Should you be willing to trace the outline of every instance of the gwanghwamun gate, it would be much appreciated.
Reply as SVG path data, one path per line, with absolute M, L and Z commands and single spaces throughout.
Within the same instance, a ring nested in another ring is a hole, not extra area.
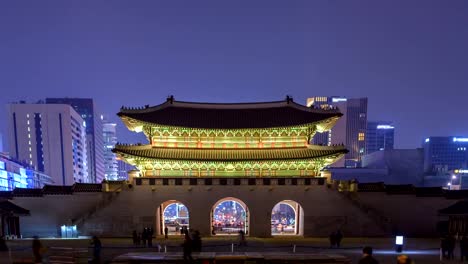
M 138 168 L 130 172 L 128 181 L 116 182 L 108 181 L 101 184 L 75 184 L 71 186 L 46 186 L 42 189 L 18 189 L 0 194 L 13 204 L 30 211 L 25 217 L 13 214 L 2 216 L 4 233 L 22 235 L 26 237 L 35 235 L 57 237 L 63 235 L 63 227 L 81 235 L 95 235 L 113 237 L 130 237 L 133 231 L 151 227 L 161 236 L 166 228 L 170 235 L 178 235 L 183 227 L 199 230 L 202 236 L 214 236 L 236 234 L 242 229 L 247 236 L 264 237 L 287 235 L 292 236 L 326 236 L 339 228 L 346 236 L 372 236 L 387 235 L 397 230 L 412 235 L 431 235 L 435 233 L 438 220 L 437 210 L 455 202 L 444 196 L 421 196 L 405 192 L 390 195 L 377 185 L 357 186 L 347 194 L 334 189 L 328 172 L 322 170 L 348 153 L 344 146 L 319 146 L 309 144 L 315 133 L 329 131 L 342 115 L 337 108 L 313 108 L 298 104 L 288 97 L 284 101 L 228 104 L 183 102 L 177 101 L 171 96 L 162 104 L 140 108 L 121 108 L 118 115 L 129 130 L 144 133 L 149 144 L 117 144 L 113 150 L 119 158 Z

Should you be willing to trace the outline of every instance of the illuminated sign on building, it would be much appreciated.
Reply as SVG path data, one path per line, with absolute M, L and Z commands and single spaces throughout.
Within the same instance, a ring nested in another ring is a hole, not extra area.
M 332 102 L 334 103 L 341 102 L 345 102 L 348 100 L 345 98 L 332 98 Z
M 388 125 L 379 125 L 378 124 L 377 129 L 394 129 L 394 126 Z
M 426 143 L 430 141 L 429 137 L 428 139 L 427 137 L 425 140 Z
M 455 173 L 460 174 L 468 173 L 468 169 L 458 169 L 460 170 L 455 170 Z
M 453 142 L 468 142 L 468 138 L 460 138 L 454 137 L 453 140 Z

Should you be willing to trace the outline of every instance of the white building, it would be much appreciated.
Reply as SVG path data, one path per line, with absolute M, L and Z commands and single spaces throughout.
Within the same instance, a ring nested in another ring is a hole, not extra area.
M 116 131 L 116 125 L 117 124 L 113 123 L 103 122 L 103 129 L 104 151 L 104 156 L 105 178 L 107 180 L 118 180 L 118 163 L 115 155 L 112 150 L 117 142 Z
M 88 175 L 86 149 L 86 139 L 85 124 L 82 118 L 73 108 L 68 105 L 60 104 L 47 104 L 39 103 L 35 104 L 17 103 L 19 104 L 8 104 L 9 114 L 8 112 L 9 123 L 10 153 L 11 157 L 24 162 L 32 166 L 37 170 L 43 172 L 51 177 L 55 185 L 71 185 L 75 182 L 89 182 Z

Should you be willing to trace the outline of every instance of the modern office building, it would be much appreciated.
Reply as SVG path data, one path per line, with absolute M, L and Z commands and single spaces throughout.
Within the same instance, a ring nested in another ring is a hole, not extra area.
M 105 177 L 106 180 L 119 180 L 118 166 L 118 162 L 115 154 L 111 151 L 117 143 L 116 130 L 116 123 L 104 122 L 103 125 L 104 155 Z
M 128 180 L 128 178 L 129 172 L 136 169 L 135 166 L 131 165 L 120 159 L 117 159 L 118 169 L 118 180 L 120 181 L 124 180 Z
M 430 175 L 441 175 L 449 173 L 456 170 L 463 170 L 468 168 L 468 137 L 449 136 L 451 137 L 430 137 L 426 138 L 423 144 L 424 152 L 424 173 Z
M 91 182 L 99 183 L 103 180 L 105 175 L 104 162 L 104 146 L 102 134 L 103 133 L 102 122 L 102 117 L 98 112 L 92 98 L 46 98 L 46 104 L 66 104 L 72 106 L 75 110 L 82 117 L 86 124 L 86 142 L 87 140 L 88 173 Z
M 390 150 L 394 148 L 394 134 L 395 128 L 392 122 L 376 121 L 369 121 L 367 125 L 366 142 L 366 147 L 367 155 L 377 151 L 384 150 Z
M 60 104 L 46 104 L 42 103 L 28 104 L 23 102 L 8 105 L 9 112 L 8 116 L 10 141 L 9 147 L 10 151 L 10 156 L 15 159 L 28 164 L 36 170 L 42 172 L 51 177 L 55 185 L 70 185 L 76 182 L 89 182 L 87 164 L 85 121 L 81 117 L 73 108 L 68 105 Z
M 350 152 L 346 154 L 344 159 L 339 161 L 332 165 L 335 167 L 360 167 L 362 156 L 366 154 L 366 145 L 367 115 L 367 98 L 361 98 L 351 99 L 335 96 L 330 97 L 312 97 L 307 99 L 307 106 L 325 109 L 332 107 L 336 107 L 342 112 L 343 116 L 329 132 L 323 133 L 317 133 L 312 140 L 313 144 L 324 145 L 344 144 Z

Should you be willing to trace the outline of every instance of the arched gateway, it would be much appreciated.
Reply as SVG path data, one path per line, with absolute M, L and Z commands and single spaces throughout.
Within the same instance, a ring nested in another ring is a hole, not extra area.
M 213 206 L 211 213 L 211 235 L 237 235 L 239 231 L 243 231 L 247 236 L 249 233 L 249 212 L 247 207 L 245 203 L 240 200 L 236 198 L 231 197 L 227 197 L 220 200 Z
M 184 189 L 190 192 L 196 186 L 205 185 L 207 191 L 227 188 L 231 191 L 225 196 L 237 195 L 236 188 L 252 188 L 256 185 L 281 186 L 293 186 L 299 190 L 302 185 L 312 185 L 317 184 L 321 169 L 342 157 L 348 151 L 342 146 L 318 146 L 309 144 L 315 133 L 329 131 L 342 115 L 338 109 L 331 107 L 315 108 L 297 104 L 289 96 L 283 101 L 254 103 L 220 104 L 184 102 L 177 101 L 171 96 L 163 103 L 154 107 L 147 106 L 140 108 L 122 108 L 118 114 L 129 130 L 144 133 L 150 143 L 145 145 L 129 145 L 117 144 L 113 150 L 121 159 L 135 166 L 139 171 L 129 178 L 137 185 L 168 186 L 188 186 Z M 210 220 L 214 234 L 227 233 L 241 228 L 249 234 L 249 210 L 242 200 L 246 201 L 250 197 L 239 197 L 220 201 L 211 210 Z M 286 201 L 279 209 L 291 206 L 295 213 L 294 234 L 301 234 L 301 228 L 296 224 L 302 215 L 300 209 Z M 183 222 L 179 215 L 167 215 L 167 225 L 177 221 Z M 191 215 L 193 222 L 199 228 L 204 228 L 205 222 Z M 169 212 L 177 211 L 180 205 L 174 201 L 174 205 L 167 205 Z M 262 226 L 262 234 L 269 229 L 268 221 L 261 219 Z M 196 199 L 197 195 L 209 195 L 193 192 L 182 199 Z M 272 199 L 286 199 L 284 197 L 272 192 Z M 160 195 L 162 188 L 156 187 L 155 196 Z M 160 210 L 161 218 L 164 218 L 165 207 Z M 166 220 L 159 223 L 163 231 Z M 173 200 L 171 192 L 164 196 Z M 206 209 L 199 207 L 195 214 Z M 287 223 L 286 230 L 290 230 L 291 223 Z M 214 205 L 206 204 L 208 208 Z
M 158 209 L 159 227 L 159 234 L 164 236 L 167 227 L 168 235 L 182 235 L 182 230 L 185 228 L 189 229 L 189 211 L 187 207 L 183 204 L 175 200 L 170 200 L 161 204 Z
M 272 210 L 271 217 L 271 233 L 273 236 L 278 235 L 303 235 L 304 217 L 304 212 L 300 204 L 294 201 L 290 200 L 283 200 L 275 205 Z

